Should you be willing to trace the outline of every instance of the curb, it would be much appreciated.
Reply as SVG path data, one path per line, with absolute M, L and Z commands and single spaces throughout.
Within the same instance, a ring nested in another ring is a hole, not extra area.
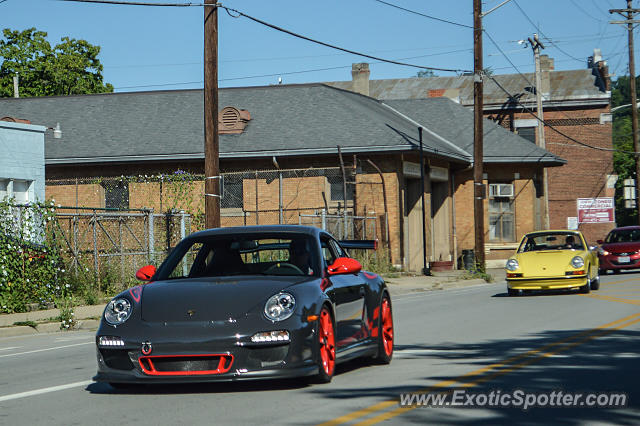
M 67 331 L 60 328 L 61 324 L 60 322 L 54 322 L 52 323 L 46 323 L 38 324 L 36 328 L 25 326 L 20 326 L 0 327 L 0 337 L 10 337 L 30 335 L 48 334 Z M 72 330 L 89 330 L 93 331 L 97 330 L 100 320 L 89 319 L 87 320 L 79 320 L 76 327 Z

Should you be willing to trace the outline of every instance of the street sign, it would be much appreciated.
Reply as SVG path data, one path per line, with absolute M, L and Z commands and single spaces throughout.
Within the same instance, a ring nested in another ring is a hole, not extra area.
M 611 197 L 603 197 L 601 198 L 581 198 L 577 200 L 578 222 L 581 223 L 602 223 L 615 222 L 614 209 L 615 211 L 614 199 Z

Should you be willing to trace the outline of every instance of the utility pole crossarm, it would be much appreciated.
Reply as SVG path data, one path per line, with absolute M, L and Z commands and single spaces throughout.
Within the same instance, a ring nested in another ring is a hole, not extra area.
M 640 9 L 629 8 L 627 9 L 609 9 L 609 13 L 611 14 L 616 13 L 623 15 L 629 13 L 636 13 L 640 12 Z

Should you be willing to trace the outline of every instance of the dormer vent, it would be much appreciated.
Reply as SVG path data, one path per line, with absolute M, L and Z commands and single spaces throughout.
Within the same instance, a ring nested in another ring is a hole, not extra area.
M 226 106 L 219 113 L 218 119 L 219 129 L 219 134 L 238 134 L 242 133 L 248 122 L 251 119 L 249 111 L 245 110 L 241 110 L 230 106 Z

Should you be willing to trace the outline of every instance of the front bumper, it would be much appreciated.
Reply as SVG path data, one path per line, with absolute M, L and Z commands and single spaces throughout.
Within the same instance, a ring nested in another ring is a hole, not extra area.
M 211 329 L 172 329 L 151 327 L 134 337 L 119 336 L 125 345 L 117 347 L 97 346 L 98 373 L 93 380 L 100 382 L 125 383 L 174 383 L 228 381 L 252 379 L 283 378 L 312 375 L 318 372 L 314 343 L 315 327 L 310 323 L 306 323 L 297 328 L 288 330 L 291 338 L 288 342 L 251 343 L 250 338 L 254 333 L 227 332 L 217 333 Z M 100 336 L 117 336 L 120 328 L 101 326 L 96 337 L 96 343 Z
M 520 290 L 553 290 L 578 288 L 587 284 L 587 276 L 558 276 L 556 277 L 534 277 L 512 278 L 507 278 L 507 285 L 509 289 Z
M 615 254 L 611 254 L 604 256 L 599 256 L 599 270 L 617 270 L 636 269 L 640 269 L 640 255 L 636 255 L 628 256 L 630 262 L 619 262 L 620 256 Z

